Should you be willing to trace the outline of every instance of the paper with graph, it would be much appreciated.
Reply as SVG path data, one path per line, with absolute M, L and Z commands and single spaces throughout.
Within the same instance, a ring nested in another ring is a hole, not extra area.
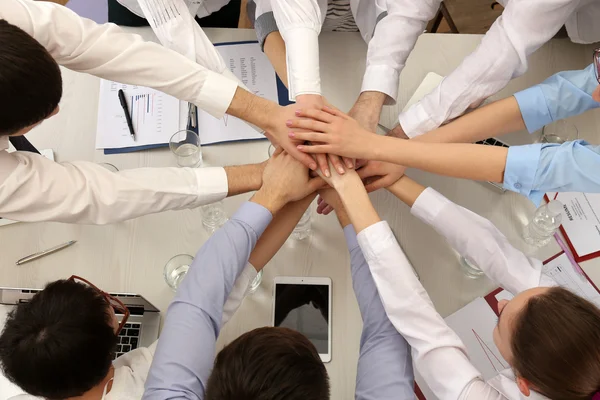
M 278 99 L 276 76 L 275 72 L 268 59 L 261 50 L 257 42 L 248 43 L 217 45 L 216 48 L 233 74 L 241 80 L 252 93 L 277 103 Z M 242 140 L 263 139 L 263 135 L 241 120 L 235 117 L 227 115 L 220 119 L 215 118 L 199 109 L 198 118 L 198 127 L 202 145 L 222 142 Z
M 453 314 L 444 319 L 446 322 L 460 338 L 467 349 L 467 353 L 471 362 L 479 371 L 482 375 L 483 379 L 487 380 L 497 375 L 499 372 L 509 368 L 509 364 L 503 358 L 493 341 L 493 331 L 497 323 L 497 317 L 492 309 L 483 297 L 479 297 Z M 423 379 L 417 371 L 415 371 L 415 380 L 427 400 L 433 400 L 437 398 L 425 383 Z
M 179 115 L 180 103 L 178 99 L 156 90 L 140 86 L 128 85 L 106 80 L 101 80 L 99 102 L 96 142 L 96 148 L 100 149 L 133 147 L 168 143 L 171 136 L 179 130 Z M 135 141 L 131 136 L 126 121 L 125 115 L 118 98 L 118 89 L 124 90 L 135 133 Z

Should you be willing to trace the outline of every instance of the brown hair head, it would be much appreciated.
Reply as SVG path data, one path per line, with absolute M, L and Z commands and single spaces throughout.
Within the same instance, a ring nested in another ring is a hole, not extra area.
M 590 400 L 594 393 L 600 389 L 600 310 L 590 302 L 561 287 L 553 287 L 546 292 L 531 298 L 515 319 L 514 334 L 511 339 L 512 363 L 517 375 L 528 381 L 537 391 L 554 400 Z
M 62 82 L 61 73 L 58 65 L 46 49 L 34 38 L 18 27 L 0 19 L 0 136 L 10 135 L 40 122 L 51 115 L 57 107 L 62 96 Z
M 330 396 L 329 379 L 324 365 L 314 345 L 303 334 L 290 329 L 278 327 L 263 327 L 246 333 L 228 345 L 217 355 L 213 371 L 208 381 L 206 391 L 206 400 L 328 400 Z

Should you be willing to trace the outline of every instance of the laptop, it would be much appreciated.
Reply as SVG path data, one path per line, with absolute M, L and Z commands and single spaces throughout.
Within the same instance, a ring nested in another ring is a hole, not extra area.
M 127 321 L 119 335 L 119 342 L 115 354 L 115 358 L 139 347 L 148 347 L 158 339 L 160 326 L 160 311 L 145 298 L 141 295 L 124 293 L 109 293 L 123 302 L 130 311 L 130 315 Z M 0 305 L 5 308 L 13 306 L 20 303 L 27 302 L 42 289 L 13 288 L 0 287 Z M 122 316 L 116 315 L 120 322 Z

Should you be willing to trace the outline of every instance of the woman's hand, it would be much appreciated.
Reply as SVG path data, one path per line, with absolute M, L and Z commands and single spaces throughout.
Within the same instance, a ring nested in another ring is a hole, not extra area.
M 318 154 L 328 153 L 350 158 L 372 159 L 374 155 L 373 148 L 373 142 L 379 136 L 374 133 L 368 131 L 360 126 L 358 122 L 337 109 L 326 105 L 322 110 L 308 109 L 297 110 L 296 115 L 307 119 L 295 119 L 288 121 L 287 127 L 302 130 L 289 132 L 289 138 L 293 140 L 310 141 L 313 145 L 299 145 L 297 149 L 305 153 Z

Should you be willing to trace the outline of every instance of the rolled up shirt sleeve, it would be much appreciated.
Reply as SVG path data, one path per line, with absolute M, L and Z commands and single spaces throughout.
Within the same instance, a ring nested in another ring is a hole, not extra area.
M 141 168 L 121 171 L 114 173 L 95 163 L 83 162 L 57 163 L 35 153 L 23 152 L 8 153 L 0 151 L 0 168 L 10 168 L 10 172 L 4 171 L 5 179 L 0 181 L 0 217 L 20 221 L 51 221 L 88 224 L 105 224 L 123 221 L 144 215 L 165 211 L 197 207 L 220 200 L 226 197 L 228 190 L 228 180 L 224 168 Z
M 536 144 L 524 146 L 513 146 L 509 148 L 506 164 L 504 179 L 504 188 L 525 195 L 538 206 L 541 202 L 545 193 L 553 191 L 560 192 L 567 192 L 571 191 L 593 193 L 600 193 L 600 146 L 591 145 L 584 141 L 580 140 L 561 144 Z
M 546 125 L 555 121 L 580 114 L 586 111 L 600 107 L 600 103 L 593 100 L 592 93 L 599 84 L 595 76 L 594 66 L 590 65 L 586 69 L 575 71 L 566 71 L 555 74 L 541 83 L 513 95 L 517 101 L 527 129 L 530 133 L 534 132 Z

